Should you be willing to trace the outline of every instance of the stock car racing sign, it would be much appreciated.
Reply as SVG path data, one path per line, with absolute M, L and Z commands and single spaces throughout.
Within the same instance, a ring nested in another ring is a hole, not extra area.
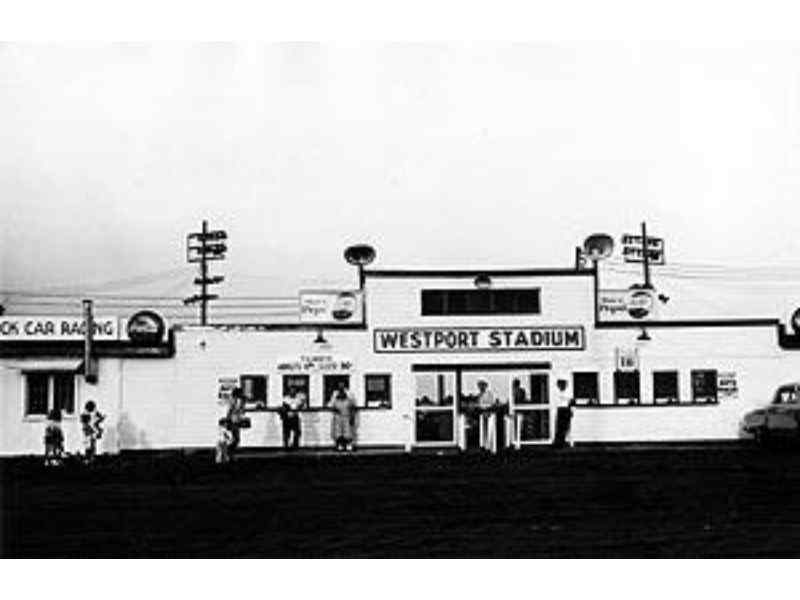
M 43 341 L 54 340 L 63 341 L 84 339 L 86 328 L 85 320 L 81 317 L 49 316 L 27 316 L 8 316 L 0 317 L 0 341 Z M 108 317 L 94 316 L 93 339 L 98 340 L 117 340 L 119 336 L 119 323 L 117 317 Z
M 374 329 L 374 348 L 376 353 L 452 353 L 557 350 L 583 350 L 585 346 L 585 334 L 583 326 L 537 326 L 533 327 L 430 327 Z

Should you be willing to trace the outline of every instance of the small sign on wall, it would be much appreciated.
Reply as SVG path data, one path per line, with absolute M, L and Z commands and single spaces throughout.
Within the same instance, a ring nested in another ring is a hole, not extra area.
M 328 373 L 347 372 L 351 371 L 353 367 L 353 360 L 348 358 L 335 357 L 331 355 L 302 355 L 298 357 L 290 358 L 280 361 L 277 366 L 278 372 L 319 372 Z
M 239 385 L 239 379 L 236 377 L 221 377 L 218 379 L 219 385 L 218 398 L 223 401 L 230 401 L 233 397 L 233 390 Z
M 326 324 L 349 323 L 363 323 L 363 309 L 364 299 L 362 291 L 358 290 L 335 291 L 325 290 L 306 290 L 300 292 L 300 318 L 301 322 L 321 325 Z
M 616 360 L 616 369 L 619 371 L 635 371 L 639 369 L 639 360 L 638 349 L 629 349 L 617 348 L 615 352 Z
M 718 396 L 732 398 L 738 396 L 738 389 L 737 374 L 734 372 L 719 372 L 717 376 L 717 388 Z

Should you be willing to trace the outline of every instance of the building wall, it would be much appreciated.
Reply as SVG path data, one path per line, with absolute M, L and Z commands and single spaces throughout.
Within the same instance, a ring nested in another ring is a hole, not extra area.
M 122 446 L 125 450 L 160 447 L 208 447 L 215 443 L 218 431 L 217 422 L 225 411 L 217 396 L 221 378 L 263 374 L 268 376 L 268 408 L 277 409 L 283 397 L 282 373 L 278 371 L 278 364 L 305 355 L 329 355 L 354 361 L 354 368 L 348 372 L 351 376 L 351 390 L 360 404 L 364 404 L 364 373 L 392 373 L 393 404 L 391 409 L 371 409 L 360 411 L 359 443 L 373 445 L 404 444 L 408 438 L 408 400 L 398 391 L 407 386 L 402 375 L 395 372 L 391 362 L 368 352 L 365 331 L 324 331 L 328 343 L 323 348 L 314 343 L 316 331 L 243 331 L 208 328 L 188 328 L 176 334 L 176 357 L 167 361 L 128 361 L 125 366 L 125 388 L 122 414 L 137 434 L 124 438 Z M 330 412 L 322 409 L 322 373 L 311 372 L 309 410 L 301 415 L 303 446 L 330 446 Z M 246 447 L 280 446 L 282 442 L 280 419 L 275 411 L 248 413 L 253 427 L 242 432 L 242 445 Z
M 43 371 L 49 361 L 55 366 L 65 363 L 63 359 L 23 359 L 0 359 L 0 388 L 2 399 L 0 403 L 0 455 L 25 454 L 43 454 L 43 438 L 47 417 L 25 415 L 25 370 Z M 65 451 L 72 453 L 82 451 L 82 433 L 78 417 L 88 399 L 93 400 L 107 417 L 104 427 L 105 431 L 98 448 L 101 453 L 117 451 L 118 438 L 116 425 L 119 415 L 122 361 L 118 359 L 101 359 L 98 364 L 98 383 L 94 385 L 85 382 L 83 376 L 75 375 L 75 415 L 64 417 L 61 424 L 65 439 Z
M 101 443 L 102 451 L 214 446 L 218 433 L 217 422 L 224 409 L 218 398 L 220 379 L 259 374 L 268 376 L 268 408 L 277 409 L 282 398 L 282 373 L 278 365 L 309 355 L 325 355 L 350 362 L 351 389 L 360 407 L 364 405 L 364 374 L 392 374 L 392 408 L 360 410 L 359 444 L 411 446 L 415 413 L 415 365 L 506 363 L 512 370 L 500 372 L 498 395 L 507 397 L 515 363 L 549 363 L 550 398 L 556 398 L 556 379 L 570 379 L 574 371 L 597 371 L 600 378 L 600 407 L 578 407 L 573 422 L 573 439 L 581 442 L 737 439 L 742 415 L 769 402 L 775 389 L 783 383 L 800 380 L 800 351 L 781 351 L 774 327 L 650 328 L 650 341 L 638 341 L 639 329 L 594 329 L 593 277 L 583 275 L 551 277 L 493 277 L 492 287 L 541 287 L 541 315 L 421 317 L 421 289 L 471 288 L 472 278 L 366 278 L 367 330 L 324 330 L 326 345 L 315 344 L 316 330 L 254 330 L 242 328 L 186 328 L 176 331 L 176 355 L 169 359 L 100 359 L 98 385 L 90 386 L 77 376 L 76 413 L 91 397 L 108 416 L 106 434 Z M 378 354 L 374 351 L 375 328 L 430 327 L 530 327 L 550 325 L 583 325 L 585 332 L 585 349 Z M 637 350 L 644 402 L 652 399 L 653 370 L 678 370 L 681 399 L 691 396 L 690 370 L 706 368 L 737 373 L 738 395 L 722 398 L 717 405 L 639 406 L 613 406 L 613 380 L 617 351 Z M 24 417 L 23 373 L 26 359 L 0 361 L 0 454 L 41 453 L 44 419 Z M 322 408 L 322 372 L 310 372 L 310 410 L 302 413 L 303 446 L 330 446 L 330 412 Z M 280 447 L 281 427 L 276 411 L 249 413 L 253 426 L 242 435 L 243 447 Z M 82 443 L 77 416 L 63 422 L 68 450 L 77 451 Z
M 592 336 L 594 351 L 587 355 L 585 363 L 560 366 L 591 370 L 601 368 L 601 407 L 585 407 L 577 409 L 573 423 L 575 441 L 635 441 L 735 439 L 739 437 L 739 424 L 745 413 L 770 402 L 776 388 L 783 383 L 800 380 L 800 352 L 779 349 L 775 328 L 768 327 L 725 327 L 721 328 L 691 328 L 649 329 L 650 341 L 636 341 L 639 330 L 599 330 Z M 653 370 L 678 370 L 680 398 L 685 401 L 691 397 L 690 372 L 694 369 L 712 369 L 737 373 L 738 393 L 735 397 L 721 397 L 717 405 L 637 406 L 612 407 L 614 358 L 616 348 L 638 348 L 642 388 L 642 399 L 651 402 L 653 395 Z

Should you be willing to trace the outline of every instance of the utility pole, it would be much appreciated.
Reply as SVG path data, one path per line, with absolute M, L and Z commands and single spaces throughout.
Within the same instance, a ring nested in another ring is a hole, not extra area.
M 83 312 L 83 316 L 85 329 L 84 336 L 84 352 L 83 369 L 85 381 L 93 384 L 97 382 L 97 378 L 96 365 L 93 358 L 93 343 L 94 327 L 93 302 L 90 298 L 82 300 Z
M 643 264 L 644 286 L 645 289 L 653 289 L 650 279 L 649 251 L 646 230 L 646 223 L 642 221 L 641 226 L 642 247 L 643 257 Z
M 201 231 L 188 234 L 187 239 L 187 262 L 200 264 L 200 277 L 194 279 L 194 284 L 200 287 L 200 293 L 184 299 L 184 304 L 200 303 L 200 325 L 205 326 L 208 321 L 207 316 L 208 302 L 217 299 L 218 295 L 208 293 L 208 286 L 220 283 L 224 280 L 224 276 L 208 276 L 208 260 L 224 260 L 227 247 L 224 242 L 227 238 L 227 233 L 223 230 L 209 230 L 207 221 L 203 219 Z

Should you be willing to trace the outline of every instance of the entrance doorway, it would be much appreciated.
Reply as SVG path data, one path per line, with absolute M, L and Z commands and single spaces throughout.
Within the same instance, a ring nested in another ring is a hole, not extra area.
M 416 445 L 452 444 L 465 450 L 483 447 L 498 449 L 533 444 L 549 444 L 552 439 L 549 362 L 533 363 L 426 365 L 412 365 L 416 380 L 416 391 L 413 438 Z M 490 392 L 484 399 L 493 398 L 493 408 L 479 406 L 479 393 L 484 388 Z
M 414 429 L 414 440 L 417 445 L 433 445 L 456 444 L 456 377 L 454 372 L 426 372 L 416 374 L 416 383 Z
M 515 434 L 515 443 L 517 447 L 528 444 L 543 444 L 550 443 L 552 439 L 551 412 L 549 388 L 549 377 L 547 373 L 534 372 L 528 374 L 527 383 L 520 377 L 520 386 L 524 388 L 526 393 L 518 394 L 512 405 L 513 423 Z

